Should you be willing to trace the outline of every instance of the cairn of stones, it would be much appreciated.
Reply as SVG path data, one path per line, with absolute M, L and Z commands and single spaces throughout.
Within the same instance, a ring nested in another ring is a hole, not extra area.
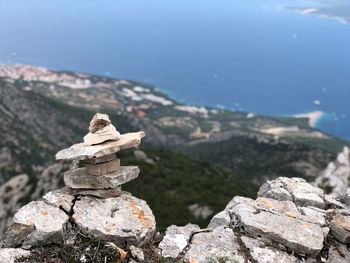
M 120 134 L 110 120 L 107 114 L 96 113 L 90 123 L 89 132 L 84 138 L 84 142 L 72 146 L 66 149 L 59 151 L 56 155 L 56 160 L 73 160 L 73 167 L 64 174 L 64 181 L 66 186 L 76 195 L 89 195 L 104 198 L 120 196 L 121 192 L 121 185 L 126 183 L 138 177 L 139 169 L 137 166 L 121 166 L 120 161 L 117 157 L 116 153 L 121 150 L 132 147 L 136 147 L 140 144 L 141 140 L 144 136 L 143 132 Z
M 44 245 L 54 244 L 61 244 L 65 242 L 75 242 L 74 233 L 67 237 L 66 229 L 71 227 L 71 221 L 82 232 L 99 240 L 112 242 L 118 246 L 141 246 L 150 242 L 155 234 L 156 228 L 155 218 L 152 211 L 145 201 L 136 197 L 125 191 L 121 191 L 121 186 L 138 176 L 140 169 L 136 166 L 121 166 L 116 154 L 120 151 L 132 147 L 137 147 L 145 135 L 143 131 L 131 133 L 120 134 L 112 124 L 108 115 L 97 113 L 90 122 L 89 133 L 84 137 L 84 141 L 62 150 L 55 155 L 57 160 L 73 160 L 73 167 L 64 174 L 65 187 L 46 193 L 41 200 L 32 201 L 18 210 L 12 220 L 0 245 L 9 249 L 20 248 L 29 249 Z M 0 263 L 3 255 L 9 250 L 0 250 Z

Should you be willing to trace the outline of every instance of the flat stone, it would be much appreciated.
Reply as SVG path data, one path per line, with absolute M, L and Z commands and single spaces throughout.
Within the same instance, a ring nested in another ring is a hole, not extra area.
M 325 207 L 324 197 L 324 193 L 322 189 L 315 187 L 308 183 L 302 178 L 294 178 L 280 177 L 263 185 L 259 192 L 258 196 L 262 197 L 266 197 L 278 200 L 285 201 L 287 200 L 292 201 L 298 206 L 312 206 L 324 209 Z M 287 191 L 292 198 L 293 199 L 288 198 Z
M 327 207 L 327 208 L 340 209 L 338 208 L 342 209 L 346 206 L 337 199 L 340 199 L 337 195 L 333 194 L 327 195 L 329 194 L 325 194 L 325 203 Z
M 67 171 L 64 175 L 64 179 L 65 185 L 73 189 L 105 189 L 116 188 L 121 185 L 134 179 L 137 178 L 140 170 L 137 166 L 121 166 L 119 170 L 115 172 L 99 176 L 91 175 L 87 174 L 86 168 L 75 168 Z
M 24 248 L 28 248 L 45 244 L 54 243 L 63 243 L 63 232 L 62 230 L 64 225 L 68 220 L 68 216 L 63 211 L 58 208 L 45 203 L 44 201 L 33 201 L 22 207 L 15 215 L 5 235 L 4 244 L 7 247 L 12 247 L 21 246 Z
M 262 211 L 257 214 L 248 216 L 244 215 L 240 218 L 242 226 L 247 233 L 253 236 L 262 236 L 286 246 L 299 253 L 315 256 L 322 250 L 324 237 L 322 229 L 318 225 L 309 223 L 295 218 L 289 218 L 291 217 L 277 215 Z
M 32 254 L 31 253 L 30 251 L 19 248 L 2 248 L 4 249 L 0 249 L 0 262 L 5 263 L 13 263 L 18 259 L 22 258 L 23 257 L 28 257 Z
M 118 159 L 116 159 L 111 161 L 97 164 L 90 164 L 86 165 L 86 172 L 91 175 L 99 176 L 110 173 L 115 172 L 120 168 L 120 160 Z
M 281 201 L 293 201 L 293 199 L 290 193 L 285 189 L 284 190 L 284 186 L 281 181 L 274 180 L 272 181 L 268 181 L 263 184 L 259 190 L 258 195 L 258 197 L 264 197 Z
M 237 227 L 243 228 L 245 233 L 254 237 L 260 236 L 281 244 L 301 254 L 316 255 L 322 250 L 323 246 L 324 235 L 321 226 L 318 225 L 299 218 L 300 216 L 297 210 L 290 205 L 291 202 L 285 201 L 278 201 L 270 199 L 266 199 L 262 201 L 255 201 L 249 198 L 235 197 L 229 204 L 227 207 L 227 211 L 229 211 Z M 282 203 L 279 206 L 276 202 Z
M 84 160 L 89 159 L 98 158 L 118 152 L 121 150 L 133 147 L 139 146 L 141 139 L 145 136 L 144 132 L 137 132 L 133 133 L 129 133 L 120 135 L 119 141 L 108 141 L 101 144 L 96 145 L 88 146 L 83 143 L 76 144 L 66 149 L 59 151 L 56 155 L 56 160 Z
M 229 212 L 225 210 L 215 215 L 211 220 L 208 226 L 208 228 L 215 228 L 221 226 L 229 226 L 231 222 L 231 218 Z
M 154 216 L 151 210 L 145 201 L 139 199 L 127 193 L 123 193 L 121 196 L 113 198 L 103 199 L 98 199 L 91 197 L 81 197 L 81 200 L 77 200 L 74 207 L 75 214 L 74 212 L 73 218 L 82 231 L 87 234 L 92 235 L 101 240 L 114 242 L 117 246 L 121 247 L 127 245 L 141 246 L 151 240 L 155 234 L 156 224 Z
M 73 202 L 74 196 L 73 196 L 71 191 L 66 187 L 60 189 L 51 191 L 47 193 L 43 196 L 44 201 L 48 204 L 49 204 L 58 208 L 61 207 L 66 211 L 68 212 L 70 211 L 73 204 Z
M 270 263 L 274 262 L 293 263 L 302 263 L 297 258 L 292 255 L 287 254 L 286 252 L 272 247 L 267 246 L 265 243 L 259 240 L 251 238 L 246 236 L 242 236 L 241 239 L 246 248 L 249 250 L 249 255 L 253 258 L 255 263 Z
M 90 122 L 89 130 L 92 134 L 93 133 L 111 124 L 111 122 L 108 115 L 106 114 L 96 113 Z
M 245 257 L 242 252 L 237 238 L 231 228 L 227 228 L 223 227 L 218 227 L 209 232 L 204 232 L 196 234 L 193 237 L 189 249 L 185 255 L 186 262 L 195 263 L 220 262 L 229 262 L 242 263 L 247 262 Z
M 102 143 L 108 141 L 114 141 L 119 140 L 120 136 L 120 134 L 112 124 L 106 126 L 101 129 L 96 131 L 97 132 L 91 133 L 91 132 L 84 136 L 84 144 L 88 146 L 101 144 Z
M 163 239 L 160 243 L 158 247 L 159 247 L 161 251 L 161 255 L 166 258 L 170 257 L 171 258 L 177 258 L 180 254 L 186 247 L 193 233 L 200 230 L 200 226 L 192 224 L 187 224 L 186 226 L 180 227 L 173 225 L 167 228 L 166 233 Z
M 299 210 L 308 222 L 311 222 L 317 224 L 321 226 L 325 226 L 327 225 L 327 221 L 326 219 L 327 215 L 326 211 L 318 208 L 312 207 L 300 207 Z
M 108 189 L 102 189 L 98 190 L 92 189 L 72 189 L 72 191 L 74 194 L 74 195 L 93 196 L 101 198 L 108 198 L 117 197 L 121 195 L 122 193 L 122 191 L 120 187 L 116 187 L 118 188 Z
M 97 158 L 89 159 L 82 161 L 84 164 L 84 165 L 89 164 L 98 164 L 107 162 L 117 159 L 117 158 L 116 154 L 109 154 L 111 155 L 107 155 Z
M 335 238 L 341 242 L 344 243 L 349 244 L 350 242 L 350 217 L 339 214 L 335 215 L 330 223 L 330 225 L 331 231 Z
M 257 198 L 255 202 L 256 205 L 261 209 L 265 209 L 270 211 L 274 213 L 282 214 L 287 216 L 296 218 L 301 217 L 301 215 L 298 209 L 294 203 L 290 201 L 278 201 L 273 199 L 267 198 Z

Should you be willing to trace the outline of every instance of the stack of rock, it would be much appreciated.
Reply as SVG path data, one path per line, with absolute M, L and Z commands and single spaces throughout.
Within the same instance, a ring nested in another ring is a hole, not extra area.
M 97 113 L 91 121 L 88 134 L 84 138 L 84 142 L 72 146 L 57 153 L 56 158 L 60 160 L 71 160 L 75 162 L 72 168 L 64 174 L 65 188 L 51 191 L 44 195 L 42 200 L 33 201 L 21 208 L 15 215 L 5 234 L 1 245 L 8 248 L 21 247 L 27 249 L 47 244 L 67 242 L 68 237 L 64 230 L 71 226 L 71 221 L 82 232 L 99 240 L 113 242 L 119 246 L 141 246 L 151 240 L 155 234 L 156 224 L 152 211 L 144 200 L 139 199 L 126 192 L 121 190 L 121 185 L 137 177 L 139 173 L 138 166 L 120 166 L 120 162 L 116 155 L 118 151 L 132 147 L 137 147 L 144 136 L 143 132 L 120 134 L 112 124 L 107 115 Z
M 129 133 L 121 135 L 116 129 L 111 122 L 108 115 L 97 113 L 90 122 L 89 132 L 84 138 L 84 142 L 71 146 L 70 148 L 59 151 L 56 155 L 56 160 L 73 160 L 74 164 L 72 168 L 64 174 L 64 179 L 65 185 L 72 190 L 75 195 L 90 195 L 104 198 L 115 197 L 121 195 L 121 185 L 137 177 L 139 173 L 138 166 L 120 166 L 120 161 L 115 154 L 119 151 L 131 147 L 136 147 L 140 144 L 141 140 L 144 136 L 144 132 Z

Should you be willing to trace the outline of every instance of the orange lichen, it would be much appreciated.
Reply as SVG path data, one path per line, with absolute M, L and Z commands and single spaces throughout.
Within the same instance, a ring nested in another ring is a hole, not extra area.
M 42 211 L 41 214 L 41 215 L 46 216 L 48 216 L 48 211 L 44 210 L 46 211 Z
M 130 207 L 134 216 L 144 225 L 148 227 L 152 226 L 153 225 L 153 221 L 149 218 L 143 210 L 139 208 L 135 202 L 131 200 L 130 205 Z

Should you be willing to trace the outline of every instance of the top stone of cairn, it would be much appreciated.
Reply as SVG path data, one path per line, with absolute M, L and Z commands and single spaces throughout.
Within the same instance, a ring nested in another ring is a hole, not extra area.
M 103 157 L 103 156 L 115 153 L 126 148 L 135 147 L 139 146 L 141 139 L 145 136 L 144 132 L 138 132 L 122 134 L 122 135 L 118 132 L 109 119 L 108 115 L 104 114 L 96 113 L 90 123 L 89 130 L 90 132 L 84 136 L 84 142 L 82 143 L 75 144 L 68 148 L 60 151 L 56 154 L 56 160 L 83 160 Z
M 104 114 L 96 113 L 90 123 L 89 130 L 90 132 L 85 136 L 84 137 L 84 144 L 87 145 L 96 145 L 104 142 L 109 140 L 111 141 L 115 141 L 119 140 L 120 136 L 120 134 L 113 125 L 112 125 L 108 115 Z
M 89 131 L 92 133 L 94 133 L 98 131 L 111 124 L 111 122 L 108 115 L 106 114 L 96 113 L 90 122 Z

